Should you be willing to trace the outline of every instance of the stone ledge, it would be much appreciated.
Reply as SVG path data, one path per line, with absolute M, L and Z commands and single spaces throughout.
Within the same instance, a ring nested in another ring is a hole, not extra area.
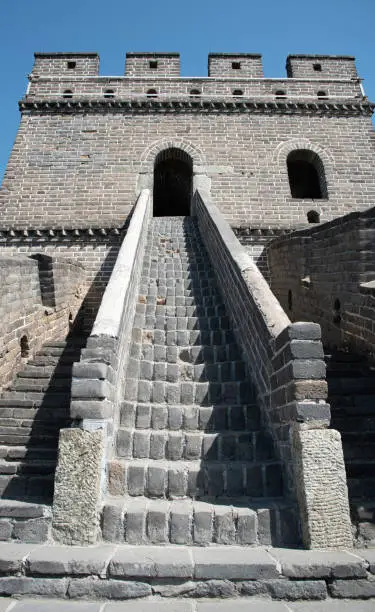
M 11 544 L 0 544 L 0 595 L 15 596 L 42 596 L 69 599 L 82 599 L 121 600 L 156 596 L 169 599 L 174 597 L 205 598 L 245 598 L 248 603 L 256 601 L 247 597 L 263 596 L 270 611 L 275 601 L 319 601 L 332 602 L 336 599 L 375 599 L 375 552 L 370 550 L 351 552 L 343 550 L 327 551 L 310 551 L 289 549 L 211 546 L 206 548 L 181 546 L 132 546 L 103 544 L 84 547 L 73 547 L 53 545 Z M 289 611 L 300 608 L 283 608 Z
M 266 102 L 259 100 L 193 100 L 170 99 L 164 100 L 155 100 L 140 98 L 134 99 L 104 99 L 92 98 L 61 99 L 57 100 L 52 98 L 48 100 L 20 100 L 19 107 L 21 112 L 85 112 L 101 112 L 104 108 L 109 109 L 113 112 L 120 112 L 129 111 L 133 113 L 164 112 L 196 112 L 201 113 L 202 111 L 215 113 L 220 112 L 266 113 L 295 114 L 312 114 L 359 115 L 372 115 L 375 106 L 369 103 L 360 103 L 349 101 L 347 103 L 326 101 L 322 102 L 290 102 L 286 101 L 280 102 L 270 100 Z

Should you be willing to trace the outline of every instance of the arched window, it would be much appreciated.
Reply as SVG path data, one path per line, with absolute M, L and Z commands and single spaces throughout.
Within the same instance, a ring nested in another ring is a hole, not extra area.
M 73 91 L 68 89 L 66 90 L 64 90 L 63 95 L 64 98 L 72 98 L 73 96 Z
M 195 97 L 197 97 L 201 95 L 201 90 L 197 89 L 191 89 L 190 92 L 190 96 Z
M 326 91 L 320 90 L 317 93 L 317 97 L 321 99 L 329 98 L 328 97 L 328 95 Z
M 26 335 L 23 335 L 20 340 L 20 344 L 21 356 L 23 358 L 28 358 L 30 352 L 28 339 Z
M 307 219 L 309 223 L 320 223 L 320 217 L 319 213 L 315 210 L 309 210 L 307 214 Z
M 155 89 L 150 89 L 148 90 L 147 91 L 147 97 L 153 98 L 157 97 L 157 90 Z
M 328 198 L 327 188 L 324 167 L 320 157 L 315 153 L 309 150 L 300 149 L 292 151 L 288 156 L 287 161 L 287 165 L 290 189 L 292 197 L 302 199 L 317 199 Z
M 112 89 L 106 89 L 104 92 L 104 97 L 107 98 L 114 98 L 115 94 L 114 90 Z
M 285 98 L 286 96 L 286 92 L 283 90 L 277 90 L 275 93 L 275 97 L 278 98 Z
M 244 90 L 238 89 L 234 89 L 232 92 L 233 96 L 242 96 L 244 92 L 242 91 Z

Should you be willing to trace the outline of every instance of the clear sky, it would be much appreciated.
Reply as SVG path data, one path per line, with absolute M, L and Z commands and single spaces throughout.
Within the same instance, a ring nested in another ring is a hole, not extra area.
M 126 51 L 176 51 L 181 53 L 182 76 L 207 76 L 207 56 L 209 52 L 258 52 L 263 54 L 265 76 L 272 77 L 285 76 L 285 58 L 290 53 L 346 54 L 356 56 L 359 73 L 364 79 L 365 90 L 370 99 L 375 100 L 375 0 L 247 0 L 137 0 L 67 0 L 60 2 L 53 0 L 0 0 L 0 49 L 1 55 L 0 122 L 0 181 L 16 134 L 19 119 L 18 100 L 23 96 L 27 83 L 27 75 L 32 69 L 34 51 L 98 51 L 101 58 L 101 75 L 123 75 Z

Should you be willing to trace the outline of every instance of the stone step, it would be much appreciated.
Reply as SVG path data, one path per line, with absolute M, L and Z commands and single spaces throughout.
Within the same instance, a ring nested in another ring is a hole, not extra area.
M 282 471 L 281 464 L 276 461 L 263 462 L 239 461 L 156 461 L 144 459 L 133 459 L 129 461 L 117 459 L 108 463 L 109 492 L 113 494 L 114 487 L 131 496 L 144 496 L 152 498 L 166 498 L 171 499 L 187 497 L 200 498 L 204 496 L 217 497 L 232 497 L 247 496 L 253 498 L 271 497 L 276 498 L 282 496 Z
M 182 296 L 160 296 L 156 295 L 140 294 L 138 297 L 138 303 L 150 305 L 165 305 L 168 307 L 175 307 L 180 306 L 185 307 L 190 306 L 209 307 L 224 306 L 223 297 L 219 294 L 207 296 L 198 295 Z
M 65 364 L 63 365 L 52 365 L 48 366 L 44 365 L 42 366 L 29 363 L 28 362 L 27 366 L 17 373 L 18 378 L 50 379 L 53 377 L 53 380 L 62 378 L 66 379 L 71 377 L 72 369 L 72 364 L 69 366 Z
M 57 427 L 49 431 L 34 432 L 31 428 L 21 428 L 1 427 L 0 434 L 0 445 L 11 446 L 19 446 L 28 445 L 32 446 L 47 445 L 57 446 L 59 434 L 59 428 Z
M 77 352 L 66 355 L 43 355 L 37 354 L 28 362 L 27 366 L 48 367 L 61 367 L 59 366 L 71 367 L 74 362 L 79 361 L 81 352 Z
M 213 364 L 192 364 L 181 360 L 181 355 L 185 356 L 181 351 L 179 363 L 154 362 L 144 359 L 140 360 L 132 358 L 129 359 L 127 370 L 127 378 L 140 378 L 146 380 L 174 382 L 181 381 L 186 381 L 205 382 L 209 381 L 223 383 L 232 381 L 237 383 L 246 379 L 245 364 L 241 361 L 232 361 Z M 188 350 L 185 357 L 189 358 Z
M 4 499 L 13 499 L 25 501 L 38 500 L 44 500 L 44 503 L 51 503 L 53 498 L 54 484 L 54 473 L 44 474 L 0 475 L 0 496 Z
M 11 390 L 4 391 L 0 400 L 0 406 L 3 407 L 26 408 L 41 408 L 45 409 L 50 408 L 69 406 L 71 397 L 70 392 L 71 391 L 64 393 L 60 391 L 56 392 L 49 388 L 48 393 L 38 392 L 30 392 Z
M 370 478 L 359 477 L 355 478 L 349 477 L 347 479 L 348 490 L 350 498 L 365 499 L 370 499 L 373 497 L 375 488 L 375 476 Z
M 158 298 L 162 297 L 169 298 L 175 298 L 179 297 L 184 298 L 194 298 L 194 301 L 204 298 L 221 298 L 221 294 L 216 286 L 203 287 L 199 289 L 197 288 L 187 288 L 177 285 L 170 287 L 164 288 L 148 284 L 144 286 L 140 286 L 139 291 L 140 295 L 144 295 L 150 298 L 154 296 Z
M 0 499 L 0 540 L 29 543 L 42 543 L 47 542 L 50 538 L 52 515 L 51 507 L 47 505 L 8 499 Z
M 367 459 L 366 457 L 355 459 L 345 460 L 345 466 L 348 479 L 349 478 L 365 478 L 373 478 L 375 481 L 375 454 L 373 454 L 372 458 Z
M 43 356 L 62 357 L 71 359 L 74 358 L 79 357 L 81 349 L 85 346 L 61 346 L 54 344 L 46 344 L 37 352 L 37 356 Z
M 361 443 L 359 440 L 358 443 L 350 442 L 352 443 L 347 443 L 343 442 L 344 459 L 346 464 L 351 460 L 370 460 L 375 457 L 375 445 L 371 443 L 367 444 Z
M 164 303 L 156 304 L 142 304 L 138 303 L 136 306 L 136 312 L 139 314 L 143 314 L 147 316 L 182 317 L 221 317 L 226 315 L 226 309 L 224 305 L 208 307 L 192 305 L 193 306 L 168 306 Z M 166 302 L 162 298 L 160 302 Z
M 12 419 L 16 421 L 32 420 L 34 422 L 48 420 L 64 420 L 69 419 L 69 412 L 68 407 L 56 408 L 48 408 L 41 406 L 37 408 L 31 407 L 22 408 L 18 407 L 0 407 L 0 421 L 3 422 L 3 419 Z
M 359 444 L 370 445 L 370 444 L 374 445 L 375 450 L 375 432 L 360 432 L 358 431 L 354 433 L 342 432 L 342 439 L 344 444 L 349 445 L 353 444 L 357 445 Z
M 329 393 L 329 402 L 334 413 L 359 416 L 360 415 L 375 415 L 375 399 L 374 394 L 365 393 L 363 394 L 350 394 L 346 395 L 338 394 L 336 395 Z
M 227 316 L 217 317 L 174 317 L 159 315 L 154 316 L 137 313 L 136 312 L 134 320 L 134 326 L 149 330 L 158 329 L 166 331 L 178 331 L 193 330 L 204 331 L 225 330 L 229 330 L 230 328 L 229 318 Z
M 134 342 L 140 342 L 150 344 L 156 344 L 170 346 L 192 347 L 194 345 L 205 346 L 226 345 L 234 343 L 234 335 L 232 330 L 216 330 L 212 331 L 208 330 L 195 330 L 167 331 L 156 329 L 149 330 L 138 327 L 133 328 L 132 338 Z
M 216 276 L 212 268 L 207 268 L 202 265 L 200 269 L 195 265 L 196 269 L 192 269 L 192 266 L 188 266 L 168 264 L 167 265 L 154 263 L 156 264 L 143 265 L 141 276 L 140 284 L 146 284 L 151 281 L 157 281 L 158 284 L 165 286 L 173 286 L 173 282 L 176 281 L 180 283 L 190 282 L 199 284 L 214 281 L 216 282 Z
M 224 404 L 241 404 L 254 403 L 255 399 L 255 389 L 249 382 L 226 382 L 222 383 L 214 382 L 196 382 L 188 381 L 184 382 L 172 383 L 161 381 L 155 381 L 134 378 L 126 380 L 124 400 L 136 401 L 144 403 L 169 404 L 179 404 L 188 405 L 197 404 L 201 405 Z
M 23 460 L 33 460 L 52 461 L 56 462 L 57 458 L 57 447 L 39 446 L 33 446 L 29 447 L 25 446 L 0 446 L 0 457 L 8 461 L 9 462 Z
M 36 474 L 41 476 L 44 475 L 54 475 L 56 467 L 56 461 L 50 460 L 44 458 L 32 459 L 27 457 L 22 461 L 18 461 L 14 460 L 10 461 L 2 459 L 0 461 L 0 475 L 25 475 Z
M 360 395 L 372 393 L 375 394 L 375 376 L 364 377 L 348 376 L 343 377 L 332 377 L 328 379 L 328 392 L 329 396 L 334 395 Z
M 241 360 L 241 353 L 237 344 L 232 342 L 224 345 L 202 345 L 198 344 L 188 347 L 181 347 L 173 345 L 152 344 L 153 336 L 146 335 L 138 338 L 144 342 L 133 342 L 131 346 L 130 353 L 131 357 L 135 359 L 143 359 L 153 362 L 165 362 L 173 364 L 182 362 L 193 364 L 217 364 L 221 363 Z M 158 334 L 155 338 L 159 339 Z
M 9 390 L 20 391 L 29 392 L 27 391 L 40 392 L 44 392 L 48 391 L 51 386 L 54 392 L 61 390 L 69 390 L 71 386 L 71 377 L 53 378 L 53 380 L 42 378 L 25 378 L 20 376 L 13 380 L 13 383 L 10 385 Z
M 102 534 L 105 541 L 133 544 L 167 544 L 207 546 L 213 544 L 251 546 L 271 544 L 272 539 L 274 544 L 282 545 L 287 540 L 290 544 L 292 527 L 283 534 L 280 528 L 271 533 L 270 525 L 279 526 L 287 522 L 292 523 L 297 521 L 293 507 L 265 503 L 260 507 L 255 506 L 248 499 L 232 500 L 199 501 L 185 500 L 151 500 L 147 498 L 107 498 L 104 504 L 102 515 Z M 298 535 L 294 539 L 297 544 Z
M 197 290 L 199 292 L 205 288 L 210 289 L 218 289 L 217 279 L 213 275 L 205 277 L 201 274 L 197 273 L 193 276 L 190 272 L 186 277 L 175 274 L 170 277 L 159 277 L 156 270 L 154 274 L 150 271 L 149 275 L 142 275 L 140 281 L 140 287 L 149 289 L 156 286 L 158 295 L 160 295 L 161 291 L 166 291 L 169 289 L 180 289 L 183 291 L 187 289 Z
M 158 460 L 181 461 L 179 460 L 194 461 L 201 459 L 208 461 L 260 461 L 275 459 L 274 451 L 271 437 L 262 432 L 250 432 L 236 431 L 216 433 L 194 432 L 181 430 L 175 431 L 147 429 L 142 430 L 120 427 L 117 432 L 116 445 L 117 455 L 122 458 L 147 458 Z
M 260 414 L 259 407 L 255 404 L 226 405 L 228 404 L 202 406 L 194 405 L 184 406 L 180 404 L 174 405 L 150 404 L 124 401 L 121 406 L 120 415 L 121 426 L 130 428 L 163 430 L 167 429 L 174 431 L 182 430 L 187 431 L 214 431 L 219 432 L 231 429 L 243 432 L 258 431 L 260 427 Z
M 374 416 L 369 415 L 361 416 L 342 415 L 338 416 L 337 412 L 335 410 L 332 415 L 331 423 L 331 427 L 338 430 L 342 433 L 355 434 L 359 433 L 374 432 L 375 434 L 375 413 Z

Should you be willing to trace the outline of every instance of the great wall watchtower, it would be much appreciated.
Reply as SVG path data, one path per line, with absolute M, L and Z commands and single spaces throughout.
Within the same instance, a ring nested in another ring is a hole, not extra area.
M 4 540 L 90 545 L 103 541 L 128 545 L 237 546 L 239 556 L 253 546 L 351 548 L 355 525 L 357 544 L 375 541 L 372 461 L 375 383 L 371 372 L 375 347 L 373 213 L 375 186 L 372 104 L 367 99 L 352 56 L 288 55 L 285 78 L 264 78 L 261 54 L 209 54 L 207 77 L 181 77 L 179 53 L 127 53 L 125 76 L 100 76 L 97 53 L 36 53 L 27 91 L 20 103 L 21 122 L 0 193 L 0 272 L 2 280 L 0 439 L 2 496 L 0 537 Z

